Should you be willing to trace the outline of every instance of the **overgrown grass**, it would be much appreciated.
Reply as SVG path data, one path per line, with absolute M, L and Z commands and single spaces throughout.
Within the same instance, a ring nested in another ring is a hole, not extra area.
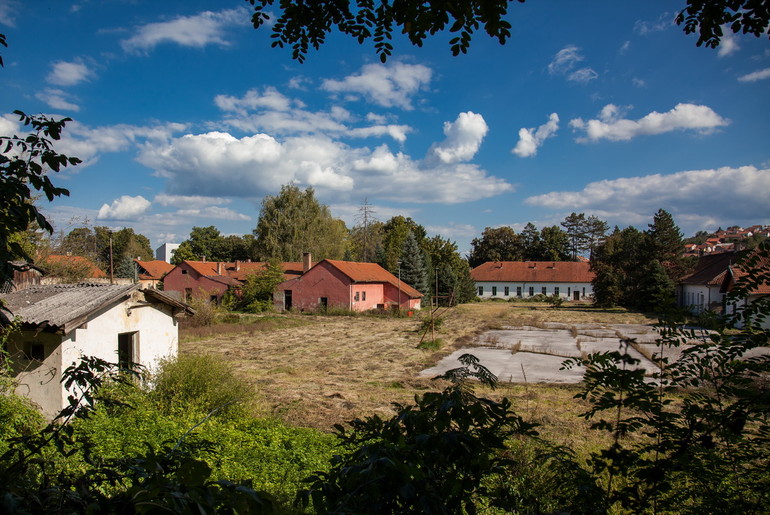
M 263 316 L 253 315 L 240 315 L 229 313 L 220 318 L 221 322 L 200 326 L 190 326 L 180 325 L 179 335 L 180 341 L 186 342 L 226 335 L 237 335 L 241 334 L 254 335 L 258 333 L 274 331 L 287 328 L 300 327 L 311 322 L 295 317 L 280 315 L 267 315 Z

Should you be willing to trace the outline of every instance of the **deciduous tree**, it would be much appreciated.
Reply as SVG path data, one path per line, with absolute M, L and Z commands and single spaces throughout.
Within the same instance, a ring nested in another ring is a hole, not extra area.
M 344 256 L 348 231 L 343 221 L 332 217 L 328 207 L 318 202 L 312 188 L 302 190 L 295 185 L 284 185 L 277 196 L 266 196 L 263 200 L 257 225 L 254 230 L 256 255 L 259 260 L 300 261 L 304 252 L 311 252 L 315 260 L 326 259 L 340 259 Z
M 471 243 L 471 250 L 468 260 L 471 267 L 476 267 L 488 261 L 518 261 L 522 260 L 522 255 L 520 242 L 520 238 L 511 227 L 504 226 L 497 228 L 487 227 L 483 232 L 481 238 L 474 238 Z

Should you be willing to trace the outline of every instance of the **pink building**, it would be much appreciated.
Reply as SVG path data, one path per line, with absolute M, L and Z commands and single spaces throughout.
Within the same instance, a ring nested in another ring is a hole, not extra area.
M 248 275 L 257 274 L 263 271 L 268 264 L 264 262 L 247 262 L 241 261 L 227 262 L 183 261 L 164 276 L 163 281 L 164 290 L 180 292 L 185 299 L 189 300 L 193 298 L 209 300 L 213 302 L 219 302 L 224 294 L 230 289 L 238 296 L 242 286 Z M 280 264 L 284 273 L 284 279 L 290 279 L 303 274 L 303 264 L 298 262 L 285 262 Z
M 336 307 L 359 311 L 365 311 L 373 309 L 390 309 L 399 305 L 403 309 L 420 309 L 422 294 L 377 264 L 329 260 L 322 260 L 299 277 L 280 283 L 274 296 L 275 306 L 278 311 L 293 309 L 301 311 L 321 309 L 325 307 Z

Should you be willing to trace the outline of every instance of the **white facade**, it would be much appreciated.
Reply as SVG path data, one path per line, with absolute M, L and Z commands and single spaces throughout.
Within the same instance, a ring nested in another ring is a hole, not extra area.
M 700 314 L 723 305 L 725 295 L 720 292 L 720 285 L 692 284 L 682 284 L 681 291 L 680 305 L 686 308 L 693 314 Z
M 173 243 L 164 243 L 155 250 L 155 259 L 165 261 L 170 264 L 174 253 L 178 248 L 181 244 Z
M 571 283 L 541 282 L 488 282 L 476 281 L 476 294 L 482 299 L 500 298 L 507 300 L 513 298 L 529 298 L 539 294 L 549 296 L 557 295 L 566 300 L 585 300 L 593 297 L 593 291 L 591 283 L 581 283 L 577 282 Z
M 47 418 L 52 418 L 68 405 L 68 396 L 74 392 L 68 391 L 61 382 L 62 371 L 85 356 L 93 356 L 112 363 L 131 361 L 149 370 L 154 369 L 162 358 L 175 356 L 178 351 L 178 323 L 174 316 L 172 306 L 156 302 L 148 303 L 140 292 L 136 290 L 130 298 L 103 308 L 90 314 L 79 327 L 64 335 L 47 332 L 22 331 L 14 336 L 9 343 L 9 350 L 16 374 L 17 393 L 28 397 L 38 404 Z M 119 354 L 119 346 L 124 351 Z

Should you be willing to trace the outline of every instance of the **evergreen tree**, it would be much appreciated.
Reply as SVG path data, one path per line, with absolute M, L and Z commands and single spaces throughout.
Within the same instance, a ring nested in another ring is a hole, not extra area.
M 648 242 L 647 247 L 650 260 L 656 260 L 665 268 L 670 279 L 676 282 L 683 274 L 684 270 L 682 258 L 684 250 L 683 237 L 671 214 L 661 208 L 653 217 L 653 223 L 649 225 L 646 234 Z
M 538 261 L 541 260 L 541 239 L 540 234 L 535 225 L 530 222 L 528 222 L 520 234 L 520 244 L 522 248 L 522 260 Z
M 383 244 L 384 249 L 386 266 L 383 267 L 392 272 L 397 269 L 397 265 L 398 261 L 403 260 L 402 253 L 407 236 L 411 232 L 416 239 L 418 246 L 422 247 L 422 243 L 426 236 L 426 229 L 409 217 L 405 217 L 398 215 L 388 220 L 382 228 L 383 234 Z
M 401 280 L 422 293 L 428 293 L 429 288 L 425 270 L 425 261 L 423 253 L 418 244 L 417 239 L 411 231 L 407 234 L 401 254 L 400 274 Z
M 578 214 L 573 212 L 565 218 L 561 225 L 564 229 L 567 235 L 569 243 L 569 248 L 571 255 L 573 261 L 577 260 L 577 256 L 582 254 L 587 249 L 588 240 L 585 213 Z

